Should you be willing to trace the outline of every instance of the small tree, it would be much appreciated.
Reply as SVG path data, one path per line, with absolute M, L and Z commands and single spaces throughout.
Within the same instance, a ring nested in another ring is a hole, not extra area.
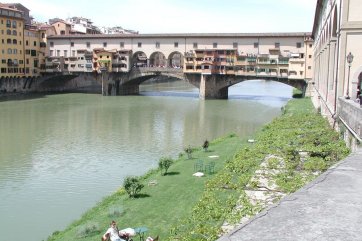
M 161 170 L 161 174 L 164 169 L 164 173 L 161 175 L 166 175 L 168 170 L 173 163 L 173 159 L 169 157 L 164 157 L 160 159 L 158 165 L 159 163 L 159 167 Z
M 191 159 L 192 157 L 192 155 L 191 155 L 193 151 L 191 147 L 192 146 L 189 146 L 183 150 L 187 153 L 188 157 L 188 159 Z
M 144 186 L 144 185 L 140 183 L 138 178 L 137 177 L 129 176 L 125 178 L 123 186 L 126 191 L 131 198 L 136 196 L 142 189 Z
M 208 140 L 205 140 L 202 146 L 205 152 L 209 151 L 208 150 L 209 144 Z

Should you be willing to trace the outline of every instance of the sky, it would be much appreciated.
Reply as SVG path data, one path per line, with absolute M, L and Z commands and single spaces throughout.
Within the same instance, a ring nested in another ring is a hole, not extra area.
M 35 20 L 45 22 L 49 19 L 57 17 L 63 19 L 75 16 L 89 18 L 99 27 L 108 27 L 117 26 L 138 31 L 142 33 L 233 33 L 278 32 L 312 32 L 316 4 L 317 0 L 106 0 L 100 1 L 86 0 L 4 0 L 1 2 L 19 2 L 29 9 Z

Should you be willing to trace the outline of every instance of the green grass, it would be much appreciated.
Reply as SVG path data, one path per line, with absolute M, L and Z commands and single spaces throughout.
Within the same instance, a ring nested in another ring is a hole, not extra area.
M 147 235 L 154 236 L 159 235 L 162 240 L 168 237 L 172 226 L 179 222 L 179 220 L 190 216 L 192 210 L 199 200 L 203 193 L 205 182 L 215 175 L 207 175 L 202 178 L 193 177 L 194 169 L 194 163 L 201 158 L 205 164 L 213 161 L 217 162 L 215 168 L 216 172 L 224 167 L 226 161 L 231 158 L 235 152 L 240 146 L 241 140 L 233 135 L 211 142 L 209 148 L 209 152 L 204 152 L 201 147 L 192 153 L 193 159 L 189 160 L 185 154 L 173 164 L 168 171 L 168 175 L 162 176 L 158 170 L 151 171 L 142 178 L 142 182 L 145 186 L 141 193 L 141 197 L 132 199 L 121 189 L 111 196 L 106 198 L 101 202 L 82 216 L 81 219 L 73 223 L 63 231 L 58 231 L 47 240 L 67 241 L 72 240 L 99 240 L 101 236 L 106 230 L 111 220 L 115 219 L 118 223 L 119 228 L 144 226 L 148 227 L 149 231 Z M 100 228 L 101 232 L 88 232 L 85 238 L 80 234 L 88 223 L 97 223 Z M 123 211 L 120 217 L 110 217 L 110 211 L 118 208 Z M 150 180 L 157 180 L 157 185 L 153 186 L 147 185 Z M 207 156 L 218 155 L 219 159 L 212 159 Z

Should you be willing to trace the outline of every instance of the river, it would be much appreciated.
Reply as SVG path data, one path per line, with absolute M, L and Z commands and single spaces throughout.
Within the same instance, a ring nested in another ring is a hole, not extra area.
M 46 95 L 31 95 L 0 99 L 0 240 L 10 240 L 14 241 L 27 240 L 34 241 L 45 240 L 54 230 L 61 230 L 98 202 L 118 188 L 126 175 L 142 175 L 148 170 L 157 166 L 158 159 L 162 156 L 176 156 L 188 145 L 201 146 L 205 139 L 210 140 L 233 132 L 244 138 L 252 136 L 256 130 L 280 114 L 280 110 L 292 95 L 292 87 L 270 81 L 254 80 L 241 83 L 229 88 L 229 100 L 198 100 L 198 90 L 182 81 L 173 81 L 165 83 L 148 83 L 141 86 L 141 94 L 137 96 L 104 97 L 100 95 L 79 93 Z

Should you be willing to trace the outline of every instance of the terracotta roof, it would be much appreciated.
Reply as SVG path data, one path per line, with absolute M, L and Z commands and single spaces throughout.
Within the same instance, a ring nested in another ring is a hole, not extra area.
M 23 12 L 17 9 L 11 8 L 9 5 L 11 4 L 4 4 L 0 3 L 0 8 L 14 11 L 18 12 L 23 13 Z

